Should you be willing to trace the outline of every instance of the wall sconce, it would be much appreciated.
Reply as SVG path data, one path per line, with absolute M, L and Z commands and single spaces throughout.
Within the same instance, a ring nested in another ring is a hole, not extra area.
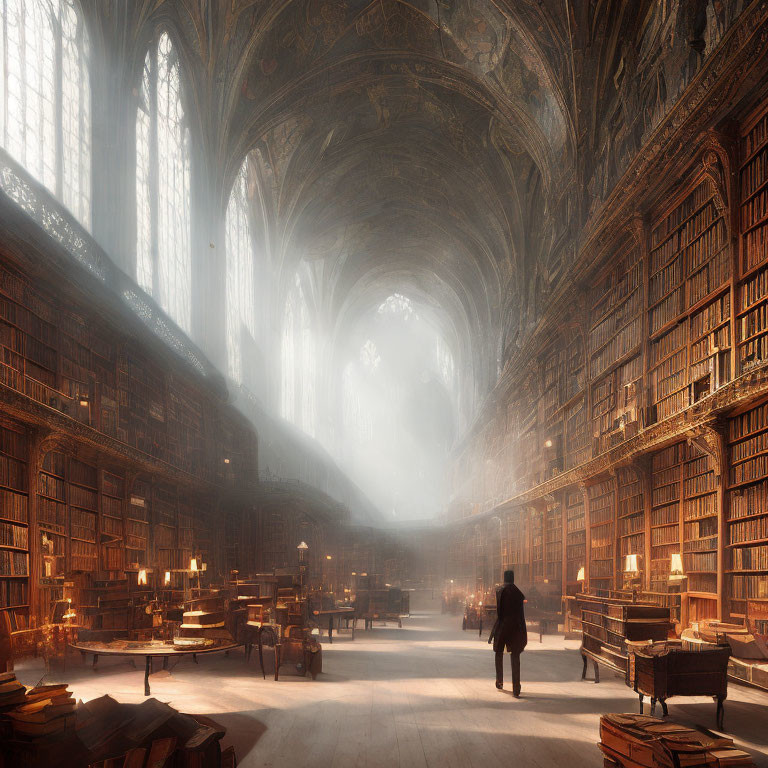
M 191 557 L 190 563 L 189 570 L 193 572 L 198 572 L 198 565 L 197 558 L 193 557 L 192 559 Z
M 547 439 L 544 444 L 545 448 L 552 448 L 553 444 L 553 442 L 551 439 Z
M 357 572 L 353 572 L 355 571 L 351 572 L 352 577 L 353 576 L 357 576 Z
M 166 571 L 164 575 L 164 583 L 166 586 L 170 584 L 171 580 L 171 573 L 170 571 Z
M 138 571 L 137 582 L 138 586 L 147 586 L 147 569 L 141 569 Z
M 332 556 L 330 555 L 326 555 L 326 560 L 332 560 Z
M 224 458 L 224 464 L 230 464 L 230 459 L 228 458 Z
M 364 572 L 360 574 L 362 575 L 360 576 L 367 577 L 367 572 Z
M 79 401 L 79 405 L 82 407 L 86 408 L 88 407 L 90 402 L 89 399 L 88 395 L 82 394 L 78 395 Z

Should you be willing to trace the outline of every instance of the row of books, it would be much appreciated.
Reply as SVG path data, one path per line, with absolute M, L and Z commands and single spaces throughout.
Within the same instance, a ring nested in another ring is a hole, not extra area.
M 652 504 L 654 507 L 663 505 L 667 505 L 678 500 L 679 500 L 679 486 L 676 482 L 675 484 L 667 485 L 657 488 L 652 491 Z
M 741 212 L 741 226 L 743 231 L 761 222 L 768 217 L 768 186 L 759 192 L 742 205 Z
M 684 493 L 687 498 L 695 495 L 709 492 L 715 490 L 715 476 L 713 470 L 704 474 L 684 480 Z
M 713 487 L 713 492 L 690 499 L 686 499 L 683 503 L 683 517 L 684 521 L 690 521 L 713 516 L 717 514 L 716 505 L 716 494 Z M 714 477 L 712 476 L 713 481 L 714 483 Z
M 642 494 L 637 494 L 624 499 L 619 499 L 618 508 L 618 513 L 620 518 L 635 515 L 638 513 L 642 513 L 644 509 L 644 499 Z
M 691 344 L 690 351 L 690 363 L 692 368 L 696 363 L 706 360 L 714 354 L 730 347 L 730 327 L 727 325 L 714 332 L 707 334 L 698 341 Z M 692 369 L 690 375 L 691 380 L 696 380 L 696 375 Z
M 59 502 L 42 497 L 38 498 L 38 520 L 58 526 L 66 526 L 67 522 L 67 511 L 66 506 L 63 502 Z
M 98 486 L 98 472 L 96 468 L 77 459 L 70 458 L 68 469 L 68 479 L 71 483 L 75 483 L 86 488 L 92 489 L 94 493 Z
M 742 152 L 743 156 L 748 157 L 768 141 L 768 113 L 762 116 L 753 128 L 743 137 L 742 144 Z
M 747 232 L 743 239 L 742 267 L 744 273 L 763 263 L 768 257 L 768 222 Z
M 622 558 L 629 554 L 636 554 L 644 551 L 644 545 L 645 537 L 643 533 L 636 533 L 621 539 L 621 547 L 620 554 Z
M 24 522 L 28 522 L 28 499 L 27 495 L 21 493 L 17 493 L 7 489 L 0 488 L 0 518 Z
M 734 463 L 739 462 L 757 455 L 768 450 L 768 432 L 760 432 L 753 436 L 739 442 L 734 443 L 731 447 L 731 461 Z
M 603 345 L 621 328 L 643 311 L 642 296 L 640 290 L 634 290 L 622 303 L 618 305 L 594 327 L 590 331 L 588 337 L 588 353 L 592 354 Z
M 730 294 L 727 292 L 690 316 L 690 338 L 694 340 L 698 339 L 729 320 L 731 312 L 730 309 Z
M 731 264 L 729 250 L 724 248 L 716 255 L 710 261 L 687 280 L 687 307 L 691 307 L 722 286 L 730 279 L 731 271 Z
M 595 508 L 590 505 L 590 525 L 593 526 L 612 521 L 614 516 L 613 506 L 609 504 Z
M 706 538 L 685 538 L 683 542 L 683 552 L 699 552 L 712 550 L 716 550 L 718 545 L 717 536 Z M 707 569 L 698 569 L 701 570 L 709 570 Z
M 0 546 L 7 546 L 23 548 L 28 548 L 28 528 L 24 525 L 15 525 L 11 523 L 6 523 L 0 522 Z
M 681 250 L 698 237 L 718 218 L 719 214 L 710 194 L 697 209 L 691 212 L 663 237 L 655 237 L 657 231 L 661 235 L 661 230 L 656 230 L 652 233 L 651 274 L 657 272 L 659 268 L 665 264 L 674 253 Z
M 701 453 L 697 456 L 692 455 L 684 463 L 683 474 L 686 479 L 692 478 L 712 471 L 711 458 L 706 454 Z
M 640 345 L 642 333 L 642 319 L 638 316 L 616 334 L 608 342 L 590 361 L 590 375 L 593 379 L 598 376 L 609 367 Z
M 662 507 L 652 510 L 651 515 L 651 526 L 670 525 L 675 524 L 679 522 L 679 507 L 676 502 Z
M 655 365 L 670 355 L 684 347 L 687 339 L 686 332 L 686 328 L 684 324 L 679 324 L 651 343 L 651 365 Z
M 61 479 L 45 472 L 39 472 L 38 491 L 41 495 L 63 502 L 66 500 L 66 493 L 65 482 Z
M 768 427 L 768 404 L 763 404 L 729 420 L 729 441 L 736 441 L 749 434 Z
M 768 513 L 768 484 L 764 483 L 758 483 L 753 485 L 748 486 L 730 492 L 729 497 L 729 520 L 737 519 L 756 514 L 761 514 Z
M 761 335 L 739 346 L 739 359 L 741 371 L 745 372 L 754 366 L 768 359 L 768 336 Z
M 721 215 L 716 221 L 682 252 L 686 274 L 690 276 L 696 272 L 707 262 L 722 254 L 728 254 L 724 247 L 728 242 L 726 226 L 724 220 Z M 730 261 L 727 266 L 730 275 Z
M 654 397 L 660 399 L 667 396 L 678 389 L 686 383 L 685 369 L 687 360 L 686 349 L 682 348 L 678 353 L 673 355 L 662 362 L 659 366 L 652 370 L 651 377 L 651 386 Z
M 677 256 L 666 266 L 650 278 L 649 285 L 649 300 L 650 304 L 655 304 L 660 300 L 674 288 L 678 287 L 682 283 L 683 273 L 683 262 L 681 256 Z
M 768 598 L 768 578 L 762 575 L 733 574 L 731 577 L 731 597 L 738 599 Z
M 4 427 L 0 427 L 0 453 L 26 462 L 28 450 L 28 441 L 26 435 L 20 432 Z
M 729 539 L 731 544 L 750 542 L 764 539 L 768 539 L 768 516 L 764 516 L 741 521 L 731 522 L 729 526 Z
M 0 607 L 20 606 L 29 604 L 28 583 L 27 579 L 0 579 Z
M 685 573 L 692 572 L 717 572 L 717 552 L 683 552 L 683 565 Z
M 733 485 L 749 482 L 768 476 L 768 455 L 760 455 L 735 465 L 730 468 L 730 484 Z
M 0 318 L 14 325 L 38 340 L 49 346 L 55 346 L 57 339 L 57 330 L 56 325 L 42 318 L 30 308 L 29 299 L 31 294 L 27 293 L 22 300 L 9 298 L 5 295 L 0 295 Z
M 733 570 L 739 570 L 768 571 L 768 545 L 756 545 L 758 546 L 738 547 L 731 549 L 731 562 Z
M 718 521 L 717 516 L 684 522 L 684 540 L 695 539 L 706 539 L 718 535 Z
M 651 333 L 655 333 L 660 329 L 677 318 L 682 311 L 683 293 L 682 288 L 677 288 L 666 296 L 662 301 L 650 310 L 650 327 Z
M 25 492 L 27 491 L 27 480 L 26 463 L 20 460 L 9 457 L 10 456 L 0 455 L 0 486 L 14 490 Z
M 636 249 L 625 259 L 621 259 L 605 280 L 593 288 L 590 292 L 590 323 L 593 327 L 597 322 L 640 286 L 642 275 L 642 258 L 638 258 L 640 250 Z
M 653 229 L 651 236 L 652 247 L 656 247 L 669 233 L 678 227 L 698 209 L 706 203 L 712 196 L 710 183 L 705 181 L 697 185 L 681 204 L 666 216 L 664 220 Z
M 742 199 L 745 199 L 754 193 L 764 184 L 768 181 L 768 147 L 764 147 L 759 151 L 741 168 L 741 185 Z
M 651 530 L 651 544 L 655 546 L 675 543 L 679 542 L 680 536 L 679 527 L 668 525 L 669 526 L 653 527 Z
M 768 328 L 768 304 L 762 303 L 754 307 L 738 319 L 739 337 L 742 341 L 748 339 L 760 333 L 765 332 Z
M 610 578 L 613 576 L 614 566 L 612 559 L 604 560 L 593 560 L 590 563 L 590 579 L 601 578 Z
M 0 549 L 0 576 L 28 576 L 28 554 L 24 552 Z

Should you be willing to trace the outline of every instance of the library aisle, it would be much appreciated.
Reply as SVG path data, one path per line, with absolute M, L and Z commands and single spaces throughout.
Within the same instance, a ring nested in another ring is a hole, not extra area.
M 262 679 L 254 656 L 247 675 L 243 675 L 243 653 L 182 663 L 169 673 L 160 671 L 151 677 L 152 695 L 182 711 L 209 715 L 228 728 L 225 744 L 235 744 L 240 768 L 299 768 L 427 766 L 431 768 L 567 766 L 571 768 L 600 768 L 603 760 L 597 747 L 599 714 L 607 712 L 637 712 L 637 698 L 619 677 L 602 668 L 600 684 L 580 680 L 581 666 L 577 642 L 546 635 L 542 644 L 533 633 L 522 659 L 523 698 L 513 699 L 508 679 L 503 693 L 494 688 L 493 655 L 487 643 L 474 632 L 461 632 L 461 618 L 424 611 L 405 621 L 402 629 L 391 626 L 358 633 L 354 642 L 342 633 L 331 646 L 324 642 L 324 672 L 316 681 L 289 675 L 285 666 L 279 682 Z M 726 734 L 751 753 L 758 768 L 768 768 L 768 700 L 763 693 L 730 683 L 725 715 Z M 121 702 L 142 702 L 142 670 L 103 658 L 97 671 L 74 664 L 65 674 L 75 696 L 88 700 L 107 690 Z M 710 699 L 671 699 L 670 719 L 698 727 L 714 727 L 715 706 Z M 24 683 L 38 682 L 41 668 L 26 661 L 17 670 Z

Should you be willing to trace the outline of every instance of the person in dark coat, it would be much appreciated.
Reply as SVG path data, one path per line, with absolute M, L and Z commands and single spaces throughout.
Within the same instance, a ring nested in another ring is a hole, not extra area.
M 525 596 L 514 583 L 514 572 L 508 569 L 504 574 L 504 586 L 497 593 L 497 619 L 488 641 L 492 642 L 495 653 L 496 675 L 496 686 L 499 690 L 503 689 L 503 658 L 505 649 L 510 653 L 513 683 L 513 695 L 518 698 L 521 692 L 520 675 L 520 655 L 527 645 L 527 632 L 524 614 Z

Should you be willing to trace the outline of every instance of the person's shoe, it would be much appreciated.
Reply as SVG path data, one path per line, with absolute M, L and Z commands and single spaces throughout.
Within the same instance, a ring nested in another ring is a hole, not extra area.
M 497 690 L 503 690 L 503 683 L 496 682 L 496 686 Z

